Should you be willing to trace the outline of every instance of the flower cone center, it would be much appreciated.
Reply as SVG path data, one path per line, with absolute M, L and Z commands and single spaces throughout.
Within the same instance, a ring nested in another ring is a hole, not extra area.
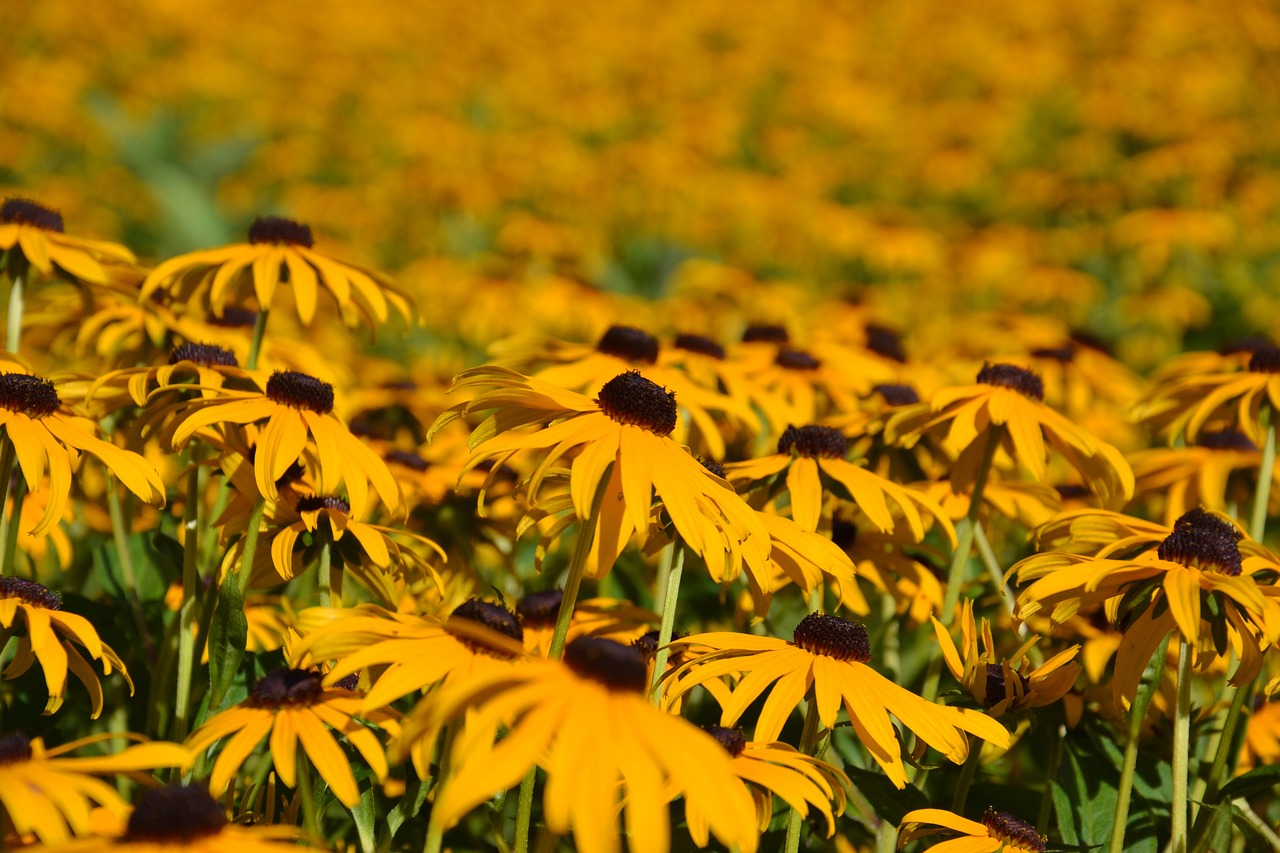
M 619 423 L 641 427 L 659 436 L 669 435 L 676 426 L 678 415 L 674 392 L 668 391 L 635 371 L 628 371 L 608 381 L 601 389 L 596 401 L 607 416 Z
M 408 451 L 397 450 L 387 453 L 384 457 L 385 461 L 403 466 L 417 472 L 425 472 L 429 467 L 429 463 L 421 455 Z
M 868 324 L 865 329 L 866 337 L 866 348 L 872 352 L 885 358 L 900 363 L 905 363 L 907 359 L 901 338 L 897 331 L 877 324 Z
M 1014 365 L 1001 363 L 994 364 L 986 363 L 976 377 L 978 383 L 1008 388 L 1041 403 L 1044 399 L 1044 388 L 1042 379 L 1032 371 Z
M 516 609 L 522 625 L 532 628 L 549 628 L 555 625 L 563 598 L 563 590 L 555 589 L 527 593 L 517 603 Z
M 1239 547 L 1240 533 L 1226 521 L 1202 509 L 1195 509 L 1186 513 L 1175 522 L 1173 532 L 1162 541 L 1157 550 L 1158 558 L 1192 568 L 1214 571 L 1231 576 L 1239 576 L 1242 571 L 1242 557 Z
M 647 662 L 655 659 L 658 651 L 659 630 L 655 629 L 649 631 L 632 641 L 631 646 L 639 651 Z M 685 648 L 683 646 L 669 651 L 668 666 L 677 666 L 684 662 L 685 654 Z M 671 639 L 673 642 L 686 637 L 684 633 L 677 631 L 673 631 Z
M 34 201 L 23 198 L 7 198 L 0 207 L 0 223 L 26 225 L 48 231 L 64 233 L 64 223 L 61 214 Z
M 500 605 L 478 599 L 472 597 L 451 612 L 451 617 L 463 619 L 482 625 L 491 630 L 511 638 L 519 643 L 523 643 L 523 631 L 519 618 L 513 613 Z M 493 647 L 471 637 L 458 636 L 459 641 L 472 650 L 496 657 L 507 658 L 511 656 L 507 650 Z
M 1045 850 L 1046 839 L 1037 833 L 1032 825 L 1018 817 L 1006 812 L 999 812 L 989 806 L 982 818 L 983 825 L 987 827 L 992 836 L 1006 844 L 1041 853 Z
M 274 216 L 257 217 L 249 228 L 249 243 L 254 244 L 271 243 L 302 246 L 310 249 L 315 243 L 309 226 L 287 218 Z
M 775 364 L 787 370 L 804 371 L 811 371 L 816 370 L 822 365 L 819 360 L 806 351 L 796 349 L 782 348 L 775 357 Z
M 989 709 L 1005 699 L 1007 686 L 1004 668 L 1001 664 L 990 664 L 986 665 L 986 675 L 984 707 Z M 1021 685 L 1025 694 L 1029 683 L 1027 679 L 1014 671 L 1013 676 L 1021 681 Z
M 847 439 L 838 429 L 815 425 L 807 425 L 802 427 L 788 426 L 779 439 L 777 447 L 778 453 L 786 455 L 794 452 L 801 457 L 843 459 L 847 451 Z
M 179 847 L 197 839 L 218 834 L 227 824 L 223 810 L 204 788 L 196 786 L 171 785 L 144 791 L 129 818 L 123 840 L 128 841 L 167 844 Z
M 298 512 L 307 512 L 325 510 L 338 512 L 344 515 L 350 515 L 350 505 L 345 499 L 332 495 L 312 495 L 300 498 L 296 504 Z
M 1211 449 L 1248 452 L 1255 452 L 1259 449 L 1243 432 L 1229 428 L 1225 428 L 1218 431 L 1202 433 L 1198 442 L 1199 446 Z
M 247 703 L 252 707 L 276 709 L 287 707 L 305 707 L 315 704 L 319 699 L 323 691 L 321 674 L 313 671 L 295 669 L 281 668 L 273 671 L 254 683 Z
M 607 330 L 597 343 L 597 351 L 633 363 L 654 364 L 658 359 L 659 345 L 657 339 L 641 329 L 619 325 L 614 325 Z
M 724 347 L 709 338 L 700 335 L 681 333 L 675 339 L 674 344 L 676 348 L 691 352 L 702 354 L 718 360 L 723 360 L 726 354 Z
M 610 690 L 644 693 L 647 685 L 647 667 L 643 656 L 638 649 L 608 639 L 587 637 L 580 637 L 569 643 L 564 650 L 564 662 L 579 677 L 597 682 Z
M 33 757 L 33 751 L 29 739 L 19 731 L 0 735 L 0 766 L 27 761 Z
M 204 367 L 220 366 L 233 367 L 239 367 L 238 361 L 233 351 L 214 344 L 202 343 L 185 343 L 173 349 L 170 354 L 169 363 L 173 365 L 183 361 L 189 361 Z
M 256 311 L 237 306 L 226 306 L 221 316 L 210 316 L 205 321 L 210 325 L 225 328 L 252 328 L 256 323 L 258 315 Z
M 12 576 L 0 577 L 0 597 L 20 599 L 29 605 L 43 609 L 56 611 L 61 609 L 62 603 L 60 594 L 34 581 Z
M 309 375 L 294 371 L 284 370 L 276 370 L 268 381 L 265 392 L 267 397 L 276 403 L 298 409 L 306 409 L 319 414 L 327 414 L 332 411 L 334 403 L 333 385 Z
M 746 743 L 746 738 L 741 728 L 730 728 L 717 725 L 708 725 L 701 727 L 710 735 L 728 752 L 731 758 L 735 758 L 744 751 Z
M 0 377 L 0 406 L 10 411 L 38 419 L 45 417 L 57 411 L 61 404 L 60 399 L 51 380 L 23 373 L 2 373 Z
M 1280 348 L 1272 346 L 1264 346 L 1254 350 L 1248 365 L 1248 370 L 1252 372 L 1273 373 L 1280 373 Z
M 746 343 L 761 342 L 765 343 L 786 344 L 789 340 L 789 334 L 784 326 L 775 324 L 759 324 L 750 326 L 743 332 L 742 341 Z
M 1058 361 L 1064 364 L 1069 363 L 1074 359 L 1075 351 L 1075 347 L 1071 342 L 1060 347 L 1046 347 L 1033 349 L 1029 354 L 1033 357 L 1048 360 Z
M 808 614 L 797 626 L 793 635 L 794 645 L 812 653 L 831 657 L 839 660 L 865 663 L 871 660 L 869 636 L 865 627 L 861 624 L 826 614 Z
M 915 404 L 920 401 L 918 394 L 912 386 L 901 384 L 884 384 L 876 386 L 872 389 L 874 393 L 878 393 L 889 406 L 902 406 Z

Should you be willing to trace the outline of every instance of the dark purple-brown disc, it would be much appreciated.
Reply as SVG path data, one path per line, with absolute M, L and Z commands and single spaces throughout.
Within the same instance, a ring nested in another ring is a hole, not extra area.
M 52 414 L 60 408 L 61 402 L 51 379 L 20 373 L 0 373 L 0 406 L 7 410 L 33 418 L 40 419 Z
M 659 343 L 657 339 L 643 330 L 633 327 L 616 325 L 610 327 L 599 340 L 596 347 L 599 352 L 610 355 L 632 363 L 653 365 L 657 360 L 659 351 Z
M 312 248 L 314 244 L 312 232 L 309 226 L 288 218 L 276 216 L 261 216 L 256 218 L 249 228 L 248 236 L 250 244 L 280 244 L 301 246 L 305 248 Z
M 810 614 L 804 617 L 794 631 L 793 640 L 795 645 L 814 654 L 824 655 L 838 660 L 865 663 L 871 660 L 869 635 L 862 624 L 827 614 Z
M 331 384 L 301 372 L 286 370 L 276 370 L 269 379 L 265 391 L 266 396 L 276 403 L 298 409 L 305 409 L 320 414 L 327 414 L 332 411 L 334 404 L 334 392 Z
M 183 361 L 188 361 L 204 367 L 220 366 L 233 367 L 238 367 L 238 360 L 232 350 L 213 344 L 205 343 L 185 343 L 171 350 L 169 361 L 171 365 L 177 364 Z
M 1173 530 L 1158 546 L 1157 552 L 1158 558 L 1189 567 L 1219 572 L 1226 575 L 1237 576 L 1242 573 L 1242 556 L 1239 548 L 1240 532 L 1227 521 L 1201 508 L 1197 508 L 1186 513 L 1175 522 Z
M 0 223 L 26 225 L 48 231 L 64 233 L 64 222 L 60 213 L 30 199 L 16 198 L 6 198 L 0 206 Z
M 143 791 L 134 810 L 130 815 L 122 841 L 160 845 L 179 848 L 199 839 L 218 834 L 228 824 L 222 809 L 204 787 L 175 784 Z
M 596 401 L 607 416 L 619 423 L 641 427 L 659 436 L 669 435 L 674 429 L 678 421 L 678 412 L 674 392 L 667 390 L 641 375 L 638 371 L 628 371 L 608 381 L 601 389 Z
M 564 662 L 581 678 L 592 680 L 614 691 L 626 691 L 644 694 L 647 686 L 647 667 L 644 657 L 638 649 L 608 639 L 588 637 L 579 637 L 568 644 L 564 651 Z
M 812 458 L 844 458 L 847 452 L 847 439 L 838 429 L 816 425 L 797 426 L 788 426 L 779 439 L 777 447 L 778 453 L 786 455 L 794 452 L 800 456 Z
M 1036 401 L 1044 402 L 1044 388 L 1042 379 L 1032 371 L 1011 364 L 997 363 L 998 364 L 986 363 L 977 376 L 978 383 L 1008 388 Z

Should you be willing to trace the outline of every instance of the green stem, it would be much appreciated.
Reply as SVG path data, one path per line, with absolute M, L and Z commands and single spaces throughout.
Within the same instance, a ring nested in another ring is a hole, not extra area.
M 438 793 L 446 782 L 451 769 L 450 764 L 450 757 L 457 728 L 457 723 L 451 723 L 446 726 L 444 734 L 441 740 L 441 750 L 437 768 L 435 789 Z M 424 844 L 423 853 L 441 853 L 444 829 L 436 819 L 434 808 L 429 819 L 426 837 Z
M 685 551 L 681 538 L 677 534 L 670 545 L 676 553 L 666 586 L 658 640 L 658 649 L 654 663 L 652 679 L 650 686 L 650 700 L 655 706 L 659 703 L 662 692 L 658 684 L 665 673 L 670 651 L 666 645 L 671 642 L 674 629 L 675 614 L 685 557 Z
M 950 625 L 957 605 L 965 577 L 965 573 L 979 520 L 983 496 L 995 453 L 1000 441 L 1001 427 L 992 426 L 988 434 L 986 447 L 974 483 L 968 512 L 959 535 L 959 539 L 948 573 L 948 582 L 940 620 L 946 627 Z
M 517 853 L 528 853 L 531 822 L 532 806 L 536 781 L 536 766 L 531 766 L 523 778 L 519 789 L 513 851 Z
M 1172 795 L 1171 810 L 1172 814 L 1170 850 L 1174 853 L 1186 853 L 1187 847 L 1189 740 L 1190 707 L 1191 651 L 1189 644 L 1180 636 L 1179 641 L 1179 657 L 1174 718 L 1174 740 L 1172 762 Z
M 1148 669 L 1155 668 L 1151 678 L 1140 685 L 1131 705 L 1128 730 L 1117 797 L 1115 816 L 1109 846 L 1109 853 L 1123 853 L 1123 847 L 1142 725 L 1151 702 L 1159 687 L 1164 670 L 1170 635 L 1165 635 L 1148 664 Z
M 183 551 L 182 604 L 179 613 L 179 634 L 176 693 L 173 721 L 170 734 L 171 741 L 182 742 L 189 730 L 191 688 L 195 661 L 196 621 L 198 609 L 198 553 L 199 509 L 202 498 L 199 481 L 198 451 L 192 450 L 190 468 L 187 475 L 187 492 L 185 508 Z
M 317 842 L 323 839 L 320 817 L 315 799 L 315 786 L 312 779 L 309 761 L 304 750 L 299 750 L 297 754 L 297 788 L 301 801 L 305 827 L 308 833 L 312 835 Z
M 818 740 L 819 722 L 817 703 L 814 688 L 810 687 L 807 694 L 807 706 L 800 747 L 800 751 L 806 755 L 812 755 Z M 803 821 L 803 815 L 797 810 L 793 809 L 790 813 L 788 819 L 786 841 L 784 849 L 785 853 L 797 853 L 799 846 Z
M 246 592 L 251 578 L 258 541 L 261 523 L 265 512 L 265 498 L 260 495 L 255 500 L 247 525 L 244 539 L 245 543 L 242 555 L 237 581 L 241 596 Z
M 246 370 L 257 370 L 259 359 L 269 312 L 267 306 L 261 306 L 256 316 L 246 365 Z
M 1235 751 L 1235 732 L 1242 715 L 1242 709 L 1251 692 L 1250 685 L 1239 687 L 1227 687 L 1233 694 L 1227 716 L 1224 722 L 1202 800 L 1202 802 L 1211 804 L 1215 801 L 1222 784 L 1227 761 Z
M 1037 822 L 1037 830 L 1041 835 L 1046 834 L 1051 814 L 1054 788 L 1060 767 L 1066 733 L 1066 726 L 1059 726 L 1056 736 L 1050 739 L 1050 751 L 1046 765 L 1044 789 L 1041 799 Z
M 149 661 L 155 662 L 155 649 L 149 634 L 138 591 L 137 577 L 129 544 L 129 533 L 117 484 L 113 478 L 109 478 L 107 490 L 108 505 L 114 541 L 125 591 L 138 633 Z
M 330 541 L 325 541 L 320 550 L 319 564 L 317 574 L 317 579 L 319 590 L 319 602 L 321 607 L 331 607 L 332 597 L 331 587 L 332 549 L 334 544 Z M 339 605 L 341 600 L 339 596 Z
M 13 275 L 9 302 L 6 343 L 7 351 L 16 356 L 19 352 L 24 305 L 24 284 L 22 275 Z
M 1265 534 L 1270 494 L 1276 457 L 1276 429 L 1272 419 L 1272 414 L 1269 406 L 1262 408 L 1260 414 L 1266 433 L 1259 470 L 1251 517 L 1249 532 L 1252 539 L 1260 542 Z
M 19 476 L 13 488 L 13 503 L 9 521 L 10 525 L 4 544 L 3 561 L 0 565 L 0 577 L 15 574 L 16 550 L 20 532 L 19 527 L 22 507 L 26 496 L 25 480 Z
M 962 814 L 964 810 L 970 788 L 980 762 L 983 742 L 975 737 L 970 744 L 969 752 L 962 767 L 960 777 L 953 795 L 951 811 L 957 814 Z
M 593 542 L 600 509 L 610 478 L 610 470 L 606 469 L 599 482 L 587 517 L 581 523 L 566 581 L 561 603 L 548 653 L 548 658 L 555 659 L 562 656 L 572 615 Z
M 13 476 L 16 459 L 16 449 L 9 437 L 7 427 L 0 427 L 0 444 L 0 502 L 0 554 L 7 549 L 10 529 L 17 524 L 17 514 L 4 515 L 3 511 L 8 502 L 10 486 Z

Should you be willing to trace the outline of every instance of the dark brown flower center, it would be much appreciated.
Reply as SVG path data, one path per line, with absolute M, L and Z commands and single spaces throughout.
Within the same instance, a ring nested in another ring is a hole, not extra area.
M 902 406 L 915 404 L 920 401 L 918 394 L 912 386 L 903 384 L 884 384 L 876 386 L 872 389 L 874 393 L 878 393 L 889 406 Z
M 999 363 L 995 364 L 986 363 L 977 375 L 977 382 L 990 385 L 1008 388 L 1036 401 L 1043 402 L 1044 390 L 1042 379 L 1032 371 L 1010 364 Z
M 8 198 L 0 206 L 0 223 L 26 225 L 48 231 L 64 233 L 64 223 L 61 214 L 32 200 L 23 198 Z
M 416 453 L 405 451 L 396 450 L 387 453 L 384 457 L 385 461 L 400 465 L 418 472 L 424 472 L 430 467 L 428 462 L 423 457 Z
M 1036 832 L 1035 827 L 1020 818 L 1006 812 L 998 812 L 989 806 L 982 818 L 983 825 L 987 827 L 992 837 L 1006 844 L 1038 853 L 1043 853 L 1047 839 Z
M 655 629 L 649 631 L 632 641 L 631 646 L 639 651 L 644 657 L 646 661 L 651 661 L 656 657 L 659 647 L 659 630 Z M 677 648 L 669 650 L 668 666 L 677 666 L 684 662 L 686 647 L 682 646 Z M 672 642 L 682 639 L 687 635 L 678 631 L 673 631 L 671 639 Z
M 218 834 L 228 824 L 222 809 L 203 786 L 168 785 L 163 787 L 144 790 L 128 820 L 126 831 L 121 841 L 128 841 L 180 847 L 198 839 Z
M 641 329 L 627 326 L 616 325 L 609 328 L 600 339 L 596 347 L 599 352 L 619 358 L 632 363 L 653 364 L 657 361 L 659 348 L 658 340 Z
M 511 638 L 518 643 L 523 643 L 523 631 L 519 618 L 513 613 L 503 606 L 472 597 L 454 609 L 451 614 L 452 618 L 462 619 L 479 624 L 493 631 Z M 456 638 L 470 649 L 500 658 L 510 658 L 511 654 L 508 650 L 486 644 L 470 636 L 465 636 L 458 634 Z
M 298 512 L 308 512 L 325 510 L 337 512 L 347 516 L 350 512 L 350 503 L 343 498 L 333 495 L 310 495 L 299 498 L 296 505 Z
M 23 734 L 19 732 L 12 732 L 0 736 L 0 766 L 27 761 L 33 757 L 33 751 L 29 739 Z
M 204 367 L 219 366 L 238 367 L 238 361 L 233 351 L 214 344 L 202 343 L 186 343 L 174 348 L 171 352 L 169 361 L 171 365 L 184 361 L 188 361 Z
M 305 707 L 315 704 L 323 694 L 322 677 L 319 672 L 297 669 L 281 668 L 273 671 L 255 682 L 246 703 L 251 707 L 273 709 L 288 707 Z
M 1059 347 L 1049 347 L 1032 349 L 1030 353 L 1032 357 L 1047 360 L 1057 361 L 1063 363 L 1069 363 L 1074 359 L 1075 351 L 1075 346 L 1069 343 Z
M 760 324 L 748 326 L 741 337 L 744 343 L 758 342 L 784 344 L 789 341 L 789 335 L 785 326 L 774 324 Z
M 596 400 L 603 412 L 616 422 L 641 427 L 659 436 L 669 435 L 677 425 L 678 415 L 674 392 L 665 389 L 643 376 L 637 371 L 628 371 L 608 381 L 602 388 Z
M 1245 452 L 1257 452 L 1259 448 L 1242 432 L 1229 428 L 1225 428 L 1218 431 L 1201 433 L 1198 442 L 1199 446 L 1216 450 L 1240 451 Z
M 866 348 L 872 352 L 896 362 L 905 363 L 907 359 L 900 334 L 895 330 L 876 324 L 868 324 L 865 329 L 866 337 Z
M 1217 572 L 1231 576 L 1239 576 L 1242 571 L 1242 558 L 1238 543 L 1242 535 L 1229 522 L 1203 509 L 1197 508 L 1186 513 L 1175 522 L 1173 530 L 1158 546 L 1157 554 L 1160 559 L 1197 569 Z
M 726 354 L 724 347 L 709 338 L 699 335 L 682 333 L 677 336 L 674 342 L 676 348 L 691 352 L 702 354 L 718 360 L 723 360 Z
M 522 625 L 533 628 L 546 628 L 553 627 L 557 619 L 563 598 L 563 590 L 555 589 L 528 593 L 517 602 L 516 609 Z
M 1250 372 L 1273 373 L 1280 373 L 1280 348 L 1273 346 L 1267 346 L 1254 349 L 1247 368 Z
M 17 373 L 0 373 L 0 406 L 10 411 L 38 419 L 43 418 L 54 413 L 62 405 L 52 380 L 27 374 Z
M 594 681 L 614 691 L 629 691 L 643 694 L 647 686 L 647 667 L 643 656 L 638 649 L 608 639 L 587 637 L 579 637 L 568 644 L 564 651 L 564 661 L 579 677 Z
M 828 614 L 808 614 L 797 626 L 792 637 L 795 645 L 812 653 L 831 657 L 841 661 L 868 662 L 871 658 L 869 637 L 865 627 L 861 624 Z
M 260 216 L 254 220 L 249 229 L 249 243 L 254 244 L 269 243 L 295 245 L 310 249 L 314 244 L 313 234 L 309 226 L 284 217 L 272 216 Z
M 265 392 L 267 397 L 276 403 L 298 409 L 306 409 L 319 414 L 327 414 L 332 411 L 334 403 L 333 385 L 309 375 L 294 371 L 284 370 L 276 370 L 268 381 Z
M 803 371 L 817 370 L 821 365 L 820 361 L 809 353 L 802 350 L 783 347 L 777 354 L 774 361 L 777 366 L 790 370 Z
M 712 473 L 716 476 L 722 479 L 726 479 L 726 470 L 723 464 L 714 460 L 698 457 L 699 463 L 708 471 Z
M 1216 351 L 1221 355 L 1232 355 L 1255 352 L 1260 349 L 1272 348 L 1276 345 L 1267 336 L 1252 336 L 1234 340 L 1223 345 Z
M 838 429 L 816 425 L 807 425 L 799 427 L 789 425 L 779 438 L 777 449 L 779 454 L 789 454 L 793 451 L 801 457 L 843 459 L 847 451 L 847 439 Z
M 56 611 L 61 609 L 62 605 L 60 594 L 34 581 L 13 576 L 2 576 L 0 580 L 0 598 L 15 598 L 23 601 L 29 605 L 43 609 Z
M 990 708 L 1002 701 L 1006 698 L 1006 681 L 1004 667 L 998 664 L 986 664 L 986 678 L 984 707 Z M 1028 680 L 1014 671 L 1013 675 L 1020 680 L 1024 693 L 1029 685 Z
M 1111 349 L 1107 342 L 1100 337 L 1087 331 L 1079 330 L 1075 330 L 1070 333 L 1071 342 L 1081 347 L 1105 354 L 1110 354 Z
M 831 538 L 832 542 L 843 550 L 848 551 L 856 544 L 858 532 L 857 525 L 837 516 L 832 518 L 832 527 Z
M 359 673 L 353 673 L 333 683 L 332 688 L 350 691 L 357 691 L 359 683 Z
M 207 318 L 206 322 L 210 325 L 225 328 L 252 328 L 256 323 L 258 314 L 253 310 L 237 306 L 226 306 L 221 316 L 214 315 Z
M 728 752 L 731 758 L 735 758 L 743 752 L 747 743 L 745 735 L 741 728 L 730 728 L 717 725 L 706 725 L 701 728 L 710 735 Z

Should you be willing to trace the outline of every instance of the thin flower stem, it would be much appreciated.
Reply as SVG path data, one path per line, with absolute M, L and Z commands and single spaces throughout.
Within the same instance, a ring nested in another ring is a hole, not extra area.
M 981 759 L 982 742 L 970 743 L 969 752 L 962 767 L 960 776 L 953 794 L 951 811 L 957 814 L 963 814 L 970 788 Z
M 606 469 L 599 482 L 587 518 L 582 521 L 576 542 L 548 654 L 548 658 L 555 659 L 562 656 L 572 615 L 595 535 L 599 512 L 610 477 L 610 470 Z
M 184 740 L 189 730 L 190 701 L 195 659 L 196 626 L 198 589 L 198 541 L 201 495 L 199 479 L 198 451 L 193 450 L 187 477 L 187 492 L 185 508 L 183 552 L 182 603 L 179 613 L 179 635 L 175 705 L 170 737 L 175 743 Z
M 536 781 L 536 766 L 531 766 L 523 778 L 519 789 L 513 851 L 517 853 L 528 853 L 533 798 Z
M 321 607 L 331 607 L 333 598 L 331 589 L 332 579 L 331 575 L 332 563 L 332 554 L 333 542 L 326 541 L 321 545 L 317 575 L 319 591 L 319 602 Z M 340 607 L 341 601 L 340 594 L 338 601 Z
M 436 775 L 436 786 L 437 796 L 443 785 L 447 783 L 451 771 L 450 762 L 450 757 L 457 728 L 457 723 L 450 723 L 446 727 L 441 743 Z M 429 820 L 423 853 L 441 853 L 444 829 L 436 819 L 434 809 Z
M 1276 457 L 1276 430 L 1270 407 L 1265 405 L 1260 413 L 1266 433 L 1258 475 L 1249 529 L 1250 537 L 1256 541 L 1261 541 L 1265 533 L 1270 494 Z
M 815 691 L 811 685 L 807 694 L 807 707 L 801 741 L 799 748 L 804 755 L 812 755 L 818 741 L 819 723 L 818 711 Z M 788 818 L 786 841 L 784 849 L 785 853 L 797 853 L 802 832 L 803 815 L 797 810 L 793 809 Z
M 975 478 L 969 507 L 948 574 L 948 582 L 940 619 L 945 626 L 951 624 L 965 578 L 965 573 L 979 520 L 983 496 L 994 456 L 999 443 L 1002 427 L 992 426 L 987 438 L 987 444 Z
M 308 833 L 318 840 L 323 839 L 321 823 L 315 798 L 315 786 L 312 779 L 310 763 L 308 758 L 303 750 L 298 750 L 297 755 L 297 788 L 301 801 L 304 825 Z
M 1180 637 L 1176 696 L 1174 716 L 1174 738 L 1172 762 L 1172 795 L 1171 810 L 1172 816 L 1170 850 L 1174 853 L 1186 853 L 1187 845 L 1189 742 L 1191 660 L 1191 649 L 1185 639 Z
M 13 498 L 10 519 L 10 526 L 5 540 L 3 554 L 3 561 L 0 565 L 0 576 L 15 574 L 16 551 L 22 507 L 26 496 L 25 480 L 20 477 L 15 484 L 12 492 Z
M 246 370 L 256 370 L 257 368 L 268 318 L 269 311 L 266 306 L 261 306 L 255 319 L 250 346 L 246 363 Z
M 1170 635 L 1165 635 L 1148 664 L 1148 669 L 1154 667 L 1154 672 L 1150 680 L 1144 680 L 1140 685 L 1131 706 L 1128 729 L 1119 785 L 1117 792 L 1116 811 L 1109 846 L 1109 853 L 1123 853 L 1125 832 L 1127 823 L 1142 724 L 1153 697 L 1158 690 L 1164 670 Z
M 1044 790 L 1042 796 L 1037 821 L 1037 832 L 1046 835 L 1053 803 L 1054 788 L 1060 767 L 1066 730 L 1065 726 L 1059 726 L 1055 737 L 1050 739 L 1050 750 L 1046 764 Z
M 13 275 L 9 301 L 6 342 L 6 351 L 16 356 L 19 352 L 21 331 L 24 309 L 24 283 L 22 275 Z
M 677 534 L 671 544 L 676 553 L 667 581 L 658 639 L 658 650 L 654 661 L 652 681 L 650 685 L 650 700 L 656 707 L 659 703 L 662 692 L 658 684 L 665 672 L 670 653 L 667 646 L 671 641 L 674 629 L 675 614 L 685 557 L 685 550 L 681 539 Z
M 146 622 L 138 592 L 136 573 L 128 539 L 129 535 L 118 487 L 114 478 L 109 478 L 107 492 L 109 513 L 112 525 L 113 537 L 126 594 L 139 636 L 149 661 L 155 664 L 155 649 L 147 628 Z
M 1228 759 L 1234 751 L 1235 732 L 1241 718 L 1244 705 L 1251 693 L 1251 684 L 1239 687 L 1227 687 L 1232 694 L 1231 704 L 1222 728 L 1204 794 L 1200 799 L 1203 803 L 1214 803 L 1222 784 L 1224 772 Z
M 242 598 L 248 587 L 251 576 L 258 542 L 261 523 L 265 512 L 265 497 L 260 495 L 255 499 L 246 528 L 241 563 L 237 580 L 240 593 Z
M 3 510 L 8 502 L 10 487 L 13 476 L 16 459 L 16 449 L 8 434 L 7 427 L 0 427 L 2 434 L 0 450 L 0 552 L 6 551 L 12 519 L 16 524 L 16 514 L 4 515 Z

